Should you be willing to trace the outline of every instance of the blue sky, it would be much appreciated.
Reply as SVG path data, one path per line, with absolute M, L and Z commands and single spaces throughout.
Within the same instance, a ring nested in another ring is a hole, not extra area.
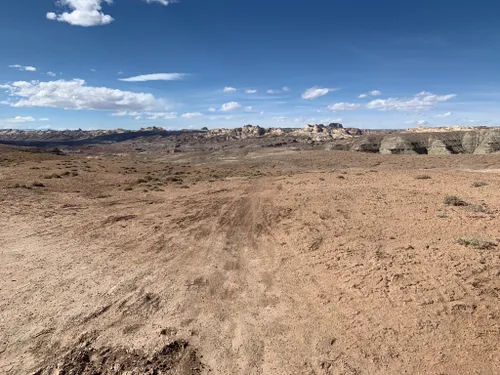
M 344 126 L 366 128 L 405 128 L 421 124 L 429 126 L 458 125 L 500 125 L 500 23 L 498 19 L 500 3 L 490 0 L 475 2 L 441 0 L 401 1 L 392 0 L 310 1 L 260 0 L 247 1 L 211 0 L 181 0 L 175 3 L 162 0 L 2 0 L 0 6 L 0 128 L 130 128 L 161 126 L 168 129 L 195 127 L 237 127 L 249 123 L 266 127 L 279 126 L 301 127 L 308 123 L 342 122 Z

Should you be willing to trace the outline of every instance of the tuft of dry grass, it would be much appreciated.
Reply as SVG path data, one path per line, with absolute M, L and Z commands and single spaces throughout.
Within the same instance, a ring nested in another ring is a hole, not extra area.
M 475 238 L 459 238 L 457 241 L 458 244 L 476 249 L 483 250 L 489 250 L 497 246 L 497 242 L 487 241 Z
M 483 181 L 474 181 L 471 186 L 474 187 L 478 188 L 479 187 L 487 186 L 488 184 L 487 182 Z
M 482 213 L 491 213 L 491 212 L 486 206 L 480 205 L 469 205 L 466 209 L 469 211 L 473 212 Z
M 419 175 L 415 176 L 415 179 L 420 180 L 424 180 L 431 179 L 431 176 L 423 174 L 424 175 Z
M 451 195 L 447 195 L 444 200 L 444 204 L 452 206 L 467 206 L 470 204 L 456 196 Z

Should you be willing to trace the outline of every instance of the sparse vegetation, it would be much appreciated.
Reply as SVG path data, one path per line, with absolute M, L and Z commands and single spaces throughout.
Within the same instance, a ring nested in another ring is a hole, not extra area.
M 475 238 L 459 238 L 457 241 L 458 244 L 480 250 L 488 250 L 493 248 L 497 246 L 497 242 L 487 241 Z
M 415 176 L 415 179 L 420 180 L 426 180 L 431 179 L 431 176 L 424 174 L 420 175 Z
M 467 206 L 470 204 L 458 197 L 453 195 L 447 195 L 444 200 L 444 204 L 452 206 Z
M 30 186 L 25 185 L 27 184 L 21 184 L 17 183 L 12 187 L 17 188 L 32 189 L 32 187 Z
M 52 174 L 43 176 L 45 177 L 43 178 L 45 179 L 58 179 L 62 178 L 59 174 L 55 173 Z
M 487 186 L 488 184 L 487 182 L 483 181 L 475 181 L 472 183 L 472 187 L 478 188 L 479 187 Z
M 34 182 L 33 182 L 32 186 L 35 187 L 45 187 L 45 185 L 43 183 L 36 181 Z
M 469 205 L 467 208 L 468 211 L 480 213 L 490 213 L 490 211 L 486 206 L 480 205 Z

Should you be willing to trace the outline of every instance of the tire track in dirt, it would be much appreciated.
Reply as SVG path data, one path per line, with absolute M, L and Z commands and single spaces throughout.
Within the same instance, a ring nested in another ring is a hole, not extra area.
M 254 181 L 230 202 L 226 202 L 218 217 L 213 219 L 217 223 L 212 226 L 212 240 L 208 242 L 206 251 L 210 252 L 211 261 L 219 265 L 214 273 L 206 277 L 210 301 L 207 316 L 200 317 L 202 321 L 207 319 L 207 325 L 201 323 L 206 341 L 201 347 L 216 346 L 216 357 L 207 364 L 217 373 L 242 373 L 255 374 L 262 373 L 265 345 L 263 331 L 268 323 L 264 314 L 266 307 L 275 304 L 277 297 L 273 294 L 272 275 L 277 267 L 272 242 L 272 231 L 270 217 L 273 211 L 272 192 L 264 179 Z M 208 327 L 208 320 L 213 327 Z

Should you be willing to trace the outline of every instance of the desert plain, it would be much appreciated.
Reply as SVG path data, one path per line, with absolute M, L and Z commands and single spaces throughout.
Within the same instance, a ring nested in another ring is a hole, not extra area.
M 0 149 L 0 373 L 9 375 L 120 374 L 308 374 L 313 375 L 500 374 L 500 154 L 479 155 L 385 155 L 295 147 L 233 148 L 199 152 L 149 152 L 100 147 L 59 152 L 31 147 L 3 145 Z

